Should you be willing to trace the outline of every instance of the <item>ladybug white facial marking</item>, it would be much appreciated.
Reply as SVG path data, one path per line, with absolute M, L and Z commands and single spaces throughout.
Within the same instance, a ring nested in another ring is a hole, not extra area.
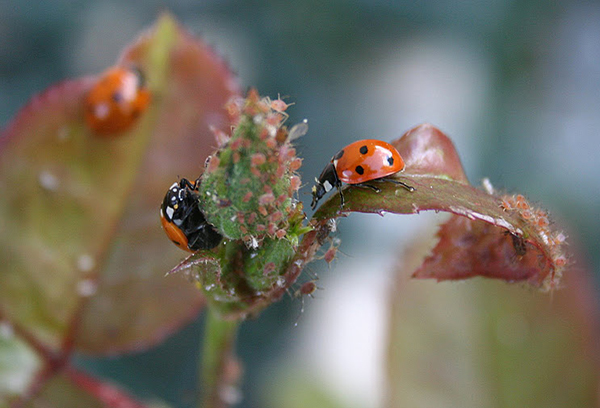
M 166 213 L 166 217 L 167 215 L 168 219 L 171 219 L 172 221 L 175 210 L 173 207 L 169 206 L 165 209 Z

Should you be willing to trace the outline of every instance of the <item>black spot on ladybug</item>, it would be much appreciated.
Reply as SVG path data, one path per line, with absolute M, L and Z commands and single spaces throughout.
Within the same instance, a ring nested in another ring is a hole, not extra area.
M 359 175 L 363 175 L 364 173 L 364 169 L 363 167 L 359 165 L 360 166 L 356 166 L 355 170 Z
M 394 160 L 392 156 L 389 156 L 387 159 L 389 166 L 392 166 L 394 162 Z
M 334 156 L 333 160 L 338 160 L 344 155 L 344 151 L 343 149 L 341 150 Z
M 368 153 L 368 149 L 367 146 L 362 146 L 362 148 L 361 146 L 359 150 L 360 152 L 360 153 L 364 155 Z
M 117 103 L 121 101 L 122 99 L 122 95 L 118 92 L 114 92 L 111 96 L 112 100 Z

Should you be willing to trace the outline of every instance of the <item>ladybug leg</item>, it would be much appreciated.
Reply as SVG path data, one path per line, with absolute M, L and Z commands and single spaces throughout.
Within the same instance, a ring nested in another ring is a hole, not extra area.
M 357 187 L 370 189 L 376 193 L 382 192 L 380 191 L 382 190 L 373 185 L 365 183 L 361 183 L 357 184 L 354 184 L 349 186 L 349 188 Z M 342 186 L 338 186 L 338 189 L 340 197 L 340 209 L 343 209 L 344 203 L 344 198 L 341 187 Z
M 344 197 L 341 186 L 341 183 L 337 185 L 338 192 L 340 197 L 340 209 L 344 209 L 343 208 L 345 202 Z
M 382 178 L 381 181 L 385 181 L 390 182 L 403 187 L 410 192 L 412 192 L 416 190 L 415 188 L 401 181 L 395 179 L 389 178 Z
M 361 184 L 356 184 L 353 186 L 364 188 L 368 188 L 372 190 L 377 193 L 381 192 L 381 189 L 373 185 L 365 183 L 359 183 Z
M 186 209 L 186 211 L 185 212 L 181 218 L 182 220 L 186 220 L 195 210 L 195 207 L 191 205 Z
M 196 186 L 198 182 L 198 180 L 197 180 L 192 184 L 188 179 L 184 178 L 182 178 L 180 182 L 181 186 L 182 187 L 186 187 L 191 189 L 194 190 L 196 189 Z
M 214 263 L 218 266 L 218 262 L 216 258 L 210 255 L 198 257 L 196 254 L 191 254 L 182 261 L 168 272 L 167 272 L 165 276 L 171 275 L 171 274 L 180 272 L 185 271 L 189 269 L 195 265 L 205 265 L 210 263 Z M 196 257 L 193 259 L 191 258 Z

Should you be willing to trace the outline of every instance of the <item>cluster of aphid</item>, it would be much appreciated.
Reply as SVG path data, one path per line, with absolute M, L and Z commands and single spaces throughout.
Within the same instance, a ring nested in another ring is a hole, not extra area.
M 214 225 L 228 239 L 242 239 L 251 247 L 257 247 L 262 239 L 266 237 L 282 239 L 287 235 L 290 219 L 296 219 L 302 210 L 295 197 L 301 183 L 300 178 L 296 173 L 302 163 L 291 143 L 292 139 L 304 133 L 306 125 L 288 131 L 283 124 L 287 117 L 285 110 L 288 106 L 281 100 L 272 101 L 268 98 L 260 98 L 256 90 L 251 90 L 246 98 L 238 98 L 230 101 L 226 107 L 231 116 L 234 129 L 230 137 L 219 131 L 214 131 L 221 147 L 207 159 L 200 189 L 200 197 L 207 220 Z
M 550 220 L 546 211 L 532 207 L 523 195 L 506 195 L 501 198 L 501 206 L 503 210 L 516 212 L 537 231 L 543 242 L 549 249 L 549 253 L 553 262 L 554 270 L 549 280 L 546 285 L 547 289 L 554 289 L 555 282 L 558 282 L 567 263 L 567 258 L 563 248 L 563 244 L 566 239 L 566 235 L 562 232 L 553 231 L 550 227 Z M 516 243 L 515 246 L 516 250 L 521 246 Z
M 256 90 L 251 90 L 246 98 L 237 98 L 229 102 L 226 107 L 234 124 L 231 137 L 221 130 L 213 130 L 219 147 L 206 161 L 204 174 L 193 184 L 184 179 L 170 187 L 161 207 L 161 220 L 168 237 L 182 248 L 193 252 L 202 249 L 210 249 L 220 244 L 222 236 L 233 240 L 242 239 L 249 248 L 257 248 L 265 238 L 281 239 L 287 236 L 290 223 L 300 223 L 304 215 L 294 196 L 300 186 L 300 179 L 296 172 L 302 164 L 290 142 L 307 131 L 306 122 L 295 126 L 289 131 L 282 125 L 288 115 L 284 112 L 288 105 L 280 100 L 271 101 L 267 98 L 260 98 Z

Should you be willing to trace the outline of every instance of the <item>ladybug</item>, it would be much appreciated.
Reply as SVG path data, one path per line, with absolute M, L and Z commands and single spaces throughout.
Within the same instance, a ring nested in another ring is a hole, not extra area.
M 183 177 L 179 182 L 174 183 L 167 192 L 160 208 L 160 216 L 162 227 L 169 238 L 180 248 L 187 251 L 192 252 L 214 248 L 221 242 L 222 237 L 211 224 L 207 222 L 204 215 L 199 206 L 198 199 L 199 179 L 192 183 Z
M 144 76 L 138 68 L 113 67 L 105 72 L 88 92 L 85 98 L 85 119 L 88 126 L 96 133 L 102 135 L 110 135 L 127 130 L 133 125 L 141 114 L 148 108 L 151 97 L 150 92 L 145 86 Z
M 312 189 L 312 198 L 311 209 L 315 209 L 319 200 L 328 192 L 335 187 L 339 191 L 341 208 L 344 204 L 344 199 L 341 187 L 343 183 L 370 188 L 378 193 L 380 189 L 366 182 L 382 179 L 402 186 L 412 192 L 414 188 L 400 181 L 386 177 L 404 170 L 405 165 L 403 159 L 395 148 L 387 142 L 373 139 L 367 139 L 354 142 L 342 149 L 332 158 L 330 163 L 324 168 L 315 185 Z

